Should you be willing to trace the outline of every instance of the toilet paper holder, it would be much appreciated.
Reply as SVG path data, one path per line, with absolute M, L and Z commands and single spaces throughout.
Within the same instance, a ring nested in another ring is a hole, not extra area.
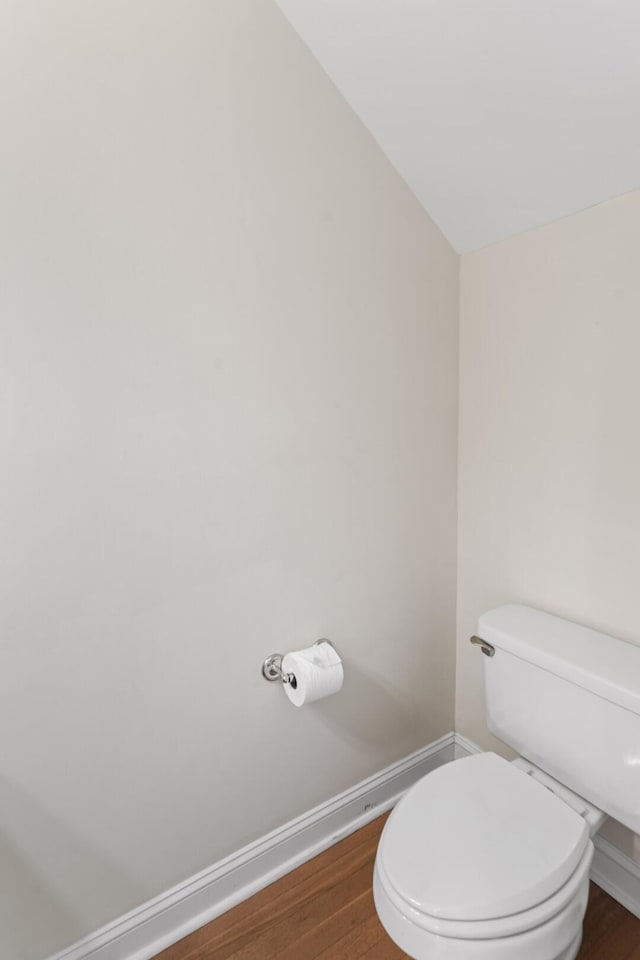
M 265 679 L 269 681 L 275 681 L 279 680 L 285 684 L 290 684 L 294 690 L 297 686 L 297 681 L 294 674 L 283 671 L 282 666 L 283 654 L 275 653 L 267 657 L 263 663 L 262 668 L 262 674 Z M 337 652 L 334 644 L 329 640 L 325 638 L 321 638 L 314 642 L 313 646 L 327 643 Z

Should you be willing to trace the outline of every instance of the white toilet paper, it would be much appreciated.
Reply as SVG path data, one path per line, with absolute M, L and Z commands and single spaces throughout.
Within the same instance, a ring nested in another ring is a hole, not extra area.
M 343 667 L 339 656 L 333 647 L 328 642 L 322 642 L 305 649 L 286 654 L 282 661 L 282 672 L 294 674 L 296 681 L 295 686 L 291 683 L 283 684 L 286 694 L 292 703 L 298 707 L 336 693 L 341 689 L 343 681 Z

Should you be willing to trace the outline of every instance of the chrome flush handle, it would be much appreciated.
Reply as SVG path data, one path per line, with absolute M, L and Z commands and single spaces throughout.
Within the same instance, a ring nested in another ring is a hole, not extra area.
M 493 657 L 495 653 L 495 648 L 491 644 L 479 637 L 474 635 L 470 639 L 470 644 L 479 646 L 483 653 L 484 654 L 489 657 Z

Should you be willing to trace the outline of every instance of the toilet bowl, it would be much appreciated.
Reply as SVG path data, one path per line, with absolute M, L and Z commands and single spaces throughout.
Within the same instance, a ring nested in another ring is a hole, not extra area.
M 489 752 L 457 761 L 433 771 L 409 791 L 390 816 L 381 837 L 374 873 L 374 898 L 379 917 L 394 941 L 415 960 L 572 960 L 580 947 L 582 922 L 586 907 L 593 850 L 590 834 L 600 821 L 599 812 L 579 799 L 572 805 L 552 791 L 546 778 L 528 764 L 514 765 Z
M 494 609 L 480 618 L 474 644 L 482 649 L 488 726 L 491 732 L 523 756 L 510 763 L 492 752 L 453 761 L 427 775 L 407 792 L 390 816 L 381 835 L 374 872 L 374 900 L 380 920 L 393 940 L 414 960 L 573 960 L 579 951 L 593 855 L 592 836 L 609 814 L 635 832 L 640 832 L 640 764 L 634 762 L 640 740 L 640 648 L 531 608 L 513 605 Z

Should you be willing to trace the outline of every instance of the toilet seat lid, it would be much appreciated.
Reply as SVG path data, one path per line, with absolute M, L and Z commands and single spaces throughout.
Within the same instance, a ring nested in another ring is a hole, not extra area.
M 447 764 L 424 777 L 399 802 L 385 826 L 378 851 L 386 876 L 398 895 L 417 910 L 430 916 L 453 920 L 491 920 L 531 909 L 558 891 L 577 868 L 589 840 L 588 826 L 580 815 L 542 785 L 495 754 L 483 753 Z

